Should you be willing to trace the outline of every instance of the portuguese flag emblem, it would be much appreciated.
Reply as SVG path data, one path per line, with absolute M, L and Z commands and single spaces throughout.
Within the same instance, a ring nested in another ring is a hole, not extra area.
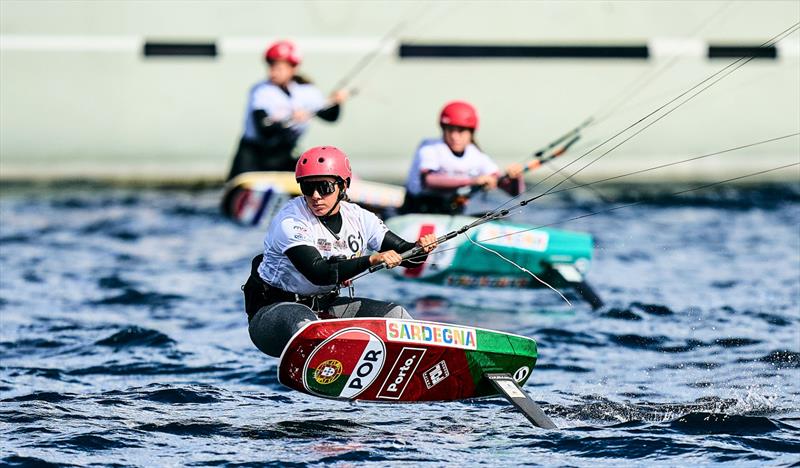
M 347 328 L 336 333 L 321 343 L 312 353 L 306 362 L 303 377 L 303 385 L 311 393 L 327 397 L 352 399 L 369 387 L 379 375 L 385 361 L 386 353 L 385 345 L 380 338 L 370 331 L 360 328 Z
M 314 380 L 321 385 L 328 385 L 336 381 L 340 376 L 342 372 L 342 365 L 340 361 L 333 359 L 325 360 L 315 369 L 314 376 Z

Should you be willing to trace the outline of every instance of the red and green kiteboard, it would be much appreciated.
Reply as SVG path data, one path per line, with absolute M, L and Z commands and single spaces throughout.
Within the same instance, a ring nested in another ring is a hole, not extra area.
M 498 389 L 485 375 L 490 374 L 509 374 L 520 387 L 527 381 L 537 360 L 537 346 L 532 338 L 478 328 L 409 320 L 376 318 L 372 319 L 335 319 L 310 322 L 294 335 L 281 356 L 278 374 L 281 383 L 295 390 L 326 398 L 394 402 L 442 401 L 477 398 L 498 395 Z

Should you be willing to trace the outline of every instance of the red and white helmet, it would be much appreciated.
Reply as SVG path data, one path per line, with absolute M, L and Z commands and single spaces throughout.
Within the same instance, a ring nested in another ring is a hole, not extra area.
M 478 128 L 478 118 L 476 109 L 470 104 L 464 101 L 453 101 L 444 106 L 440 115 L 440 125 L 449 125 L 467 128 L 475 130 Z
M 352 176 L 352 172 L 350 162 L 346 154 L 337 148 L 332 146 L 318 146 L 305 151 L 298 160 L 295 173 L 298 181 L 302 178 L 314 176 L 331 176 L 340 178 L 349 187 Z
M 265 60 L 269 63 L 281 60 L 286 61 L 295 67 L 300 64 L 302 59 L 300 54 L 294 43 L 287 40 L 282 40 L 274 43 L 265 51 Z

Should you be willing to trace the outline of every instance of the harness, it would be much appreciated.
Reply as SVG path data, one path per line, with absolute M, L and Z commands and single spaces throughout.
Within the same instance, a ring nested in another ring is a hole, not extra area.
M 250 320 L 260 308 L 281 302 L 293 302 L 305 305 L 317 313 L 326 311 L 339 296 L 339 290 L 337 289 L 329 293 L 312 295 L 303 295 L 283 290 L 263 281 L 258 273 L 258 268 L 263 258 L 263 254 L 259 254 L 252 259 L 251 272 L 247 281 L 241 288 L 244 293 L 245 303 L 245 310 Z
M 284 290 L 273 286 L 261 280 L 264 287 L 264 294 L 268 302 L 263 305 L 269 305 L 280 302 L 294 302 L 305 305 L 316 312 L 320 312 L 328 308 L 339 296 L 339 290 L 337 289 L 326 294 L 310 295 L 302 295 Z

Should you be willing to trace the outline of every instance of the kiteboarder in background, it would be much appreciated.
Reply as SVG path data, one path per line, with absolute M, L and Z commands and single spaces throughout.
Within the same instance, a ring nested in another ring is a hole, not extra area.
M 327 102 L 320 90 L 295 72 L 302 61 L 296 46 L 292 42 L 283 40 L 270 45 L 264 55 L 269 68 L 267 79 L 256 84 L 249 91 L 243 133 L 227 179 L 227 181 L 244 172 L 255 171 L 293 171 L 297 160 L 293 155 L 298 140 L 308 127 L 309 120 L 315 116 L 332 123 L 339 118 L 342 104 L 350 95 L 344 88 L 333 93 Z
M 406 183 L 406 197 L 400 211 L 404 213 L 428 213 L 457 214 L 463 212 L 469 195 L 474 187 L 481 187 L 486 190 L 492 190 L 499 186 L 513 196 L 524 190 L 523 167 L 519 164 L 513 164 L 507 168 L 507 174 L 501 178 L 498 167 L 489 156 L 482 152 L 475 142 L 475 133 L 478 127 L 478 116 L 475 107 L 465 101 L 453 101 L 444 106 L 441 112 L 439 121 L 443 137 L 423 140 L 417 149 Z
M 303 195 L 289 201 L 270 222 L 264 242 L 264 252 L 253 259 L 250 276 L 243 288 L 251 340 L 264 353 L 278 357 L 288 341 L 306 321 L 328 318 L 381 317 L 410 319 L 408 312 L 401 305 L 364 298 L 339 296 L 339 287 L 349 284 L 349 280 L 372 266 L 384 263 L 390 268 L 400 265 L 407 267 L 418 266 L 425 258 L 402 261 L 400 254 L 418 245 L 423 247 L 426 254 L 436 247 L 435 234 L 425 235 L 415 243 L 407 242 L 389 230 L 373 213 L 347 201 L 346 191 L 353 176 L 348 158 L 341 150 L 329 145 L 310 149 L 301 155 L 297 163 L 295 173 Z M 378 252 L 367 256 L 366 251 Z

